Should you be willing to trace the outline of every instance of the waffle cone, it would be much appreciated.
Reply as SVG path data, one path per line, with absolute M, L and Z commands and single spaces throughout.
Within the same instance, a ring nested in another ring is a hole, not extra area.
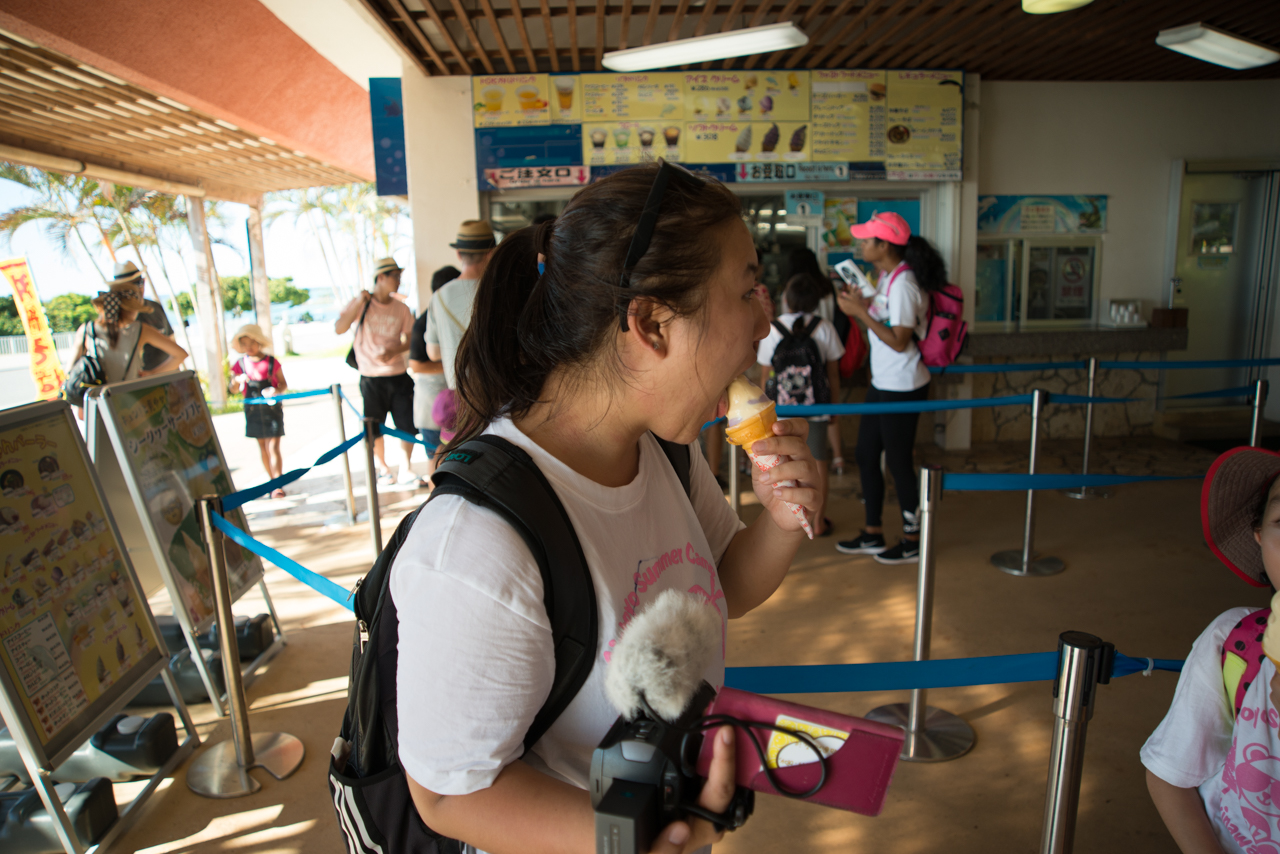
M 776 406 L 770 406 L 735 426 L 726 427 L 726 438 L 732 444 L 744 447 L 748 447 L 755 442 L 772 437 L 772 427 L 776 419 Z

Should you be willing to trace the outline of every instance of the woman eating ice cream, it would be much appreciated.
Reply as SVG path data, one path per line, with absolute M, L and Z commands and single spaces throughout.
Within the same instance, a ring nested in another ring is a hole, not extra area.
M 755 362 L 756 343 L 766 335 L 770 322 L 755 292 L 758 259 L 736 197 L 722 185 L 666 163 L 630 168 L 583 188 L 553 222 L 516 231 L 499 245 L 478 287 L 473 318 L 456 363 L 461 426 L 452 448 L 482 433 L 504 439 L 527 452 L 555 490 L 580 541 L 596 593 L 599 633 L 593 672 L 565 711 L 527 754 L 521 744 L 553 681 L 555 658 L 539 568 L 522 537 L 494 513 L 451 494 L 434 499 L 419 514 L 393 565 L 389 589 L 399 615 L 398 648 L 431 653 L 399 656 L 397 678 L 399 754 L 418 813 L 430 829 L 487 853 L 596 851 L 588 782 L 592 752 L 617 716 L 603 697 L 603 678 L 612 648 L 632 615 L 668 589 L 695 593 L 724 620 L 741 616 L 766 600 L 782 581 L 816 507 L 818 475 L 802 419 L 778 420 L 749 450 L 779 458 L 768 472 L 753 468 L 753 485 L 764 512 L 748 527 L 730 510 L 695 441 L 703 424 L 726 412 L 728 385 Z M 726 808 L 733 789 L 732 729 L 715 733 L 715 758 L 700 804 L 715 813 Z M 693 852 L 720 838 L 711 823 L 694 818 L 662 828 L 652 851 Z M 657 439 L 688 446 L 691 471 L 687 493 Z M 715 686 L 723 685 L 723 645 L 703 678 Z

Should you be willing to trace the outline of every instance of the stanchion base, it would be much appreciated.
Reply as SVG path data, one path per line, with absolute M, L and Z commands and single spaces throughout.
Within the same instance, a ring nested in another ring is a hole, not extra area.
M 187 775 L 188 786 L 196 794 L 212 798 L 233 798 L 251 794 L 261 789 L 261 784 L 248 773 L 249 769 L 238 766 L 234 741 L 226 740 L 210 747 L 190 765 Z M 253 767 L 263 767 L 278 780 L 285 779 L 299 767 L 305 755 L 305 748 L 302 742 L 289 733 L 255 733 L 251 737 L 254 755 Z
M 1060 492 L 1067 497 L 1075 499 L 1091 499 L 1108 498 L 1112 497 L 1112 491 L 1103 487 L 1090 487 L 1084 486 L 1078 488 L 1063 490 Z
M 914 735 L 907 731 L 900 760 L 915 762 L 939 762 L 957 758 L 968 752 L 975 742 L 975 731 L 961 718 L 947 711 L 931 706 L 925 706 L 924 730 Z M 879 707 L 868 712 L 864 717 L 873 721 L 890 725 L 906 730 L 910 716 L 910 705 L 906 703 L 896 703 Z
M 1058 574 L 1065 569 L 1065 563 L 1060 558 L 1036 556 L 1024 567 L 1022 560 L 1022 549 L 1015 549 L 998 552 L 992 555 L 991 563 L 1001 570 L 1011 575 L 1040 577 Z

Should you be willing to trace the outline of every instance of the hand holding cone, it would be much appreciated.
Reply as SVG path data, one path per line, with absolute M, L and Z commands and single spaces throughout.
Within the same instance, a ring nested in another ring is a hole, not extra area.
M 776 406 L 760 388 L 742 376 L 733 381 L 729 389 L 729 406 L 727 417 L 726 438 L 730 443 L 744 448 L 752 462 L 763 472 L 767 472 L 783 461 L 777 454 L 755 454 L 750 449 L 755 442 L 773 437 L 772 427 L 776 420 Z M 802 506 L 784 501 L 790 512 L 798 518 L 809 539 L 814 539 L 814 533 Z M 777 485 L 783 487 L 793 487 L 797 485 L 795 481 L 781 481 Z

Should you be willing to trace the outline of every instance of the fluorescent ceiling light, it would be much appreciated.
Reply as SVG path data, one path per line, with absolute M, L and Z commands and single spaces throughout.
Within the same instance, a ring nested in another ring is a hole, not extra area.
M 1031 14 L 1052 14 L 1067 11 L 1087 5 L 1094 0 L 1022 0 L 1022 8 L 1024 12 Z
M 692 64 L 706 61 L 773 52 L 804 46 L 808 41 L 808 36 L 793 24 L 787 23 L 753 27 L 705 36 L 684 39 L 606 53 L 603 57 L 603 66 L 617 72 L 630 72 Z
M 1156 44 L 1200 60 L 1238 70 L 1268 65 L 1280 59 L 1280 52 L 1260 44 L 1246 40 L 1201 23 L 1159 31 Z

